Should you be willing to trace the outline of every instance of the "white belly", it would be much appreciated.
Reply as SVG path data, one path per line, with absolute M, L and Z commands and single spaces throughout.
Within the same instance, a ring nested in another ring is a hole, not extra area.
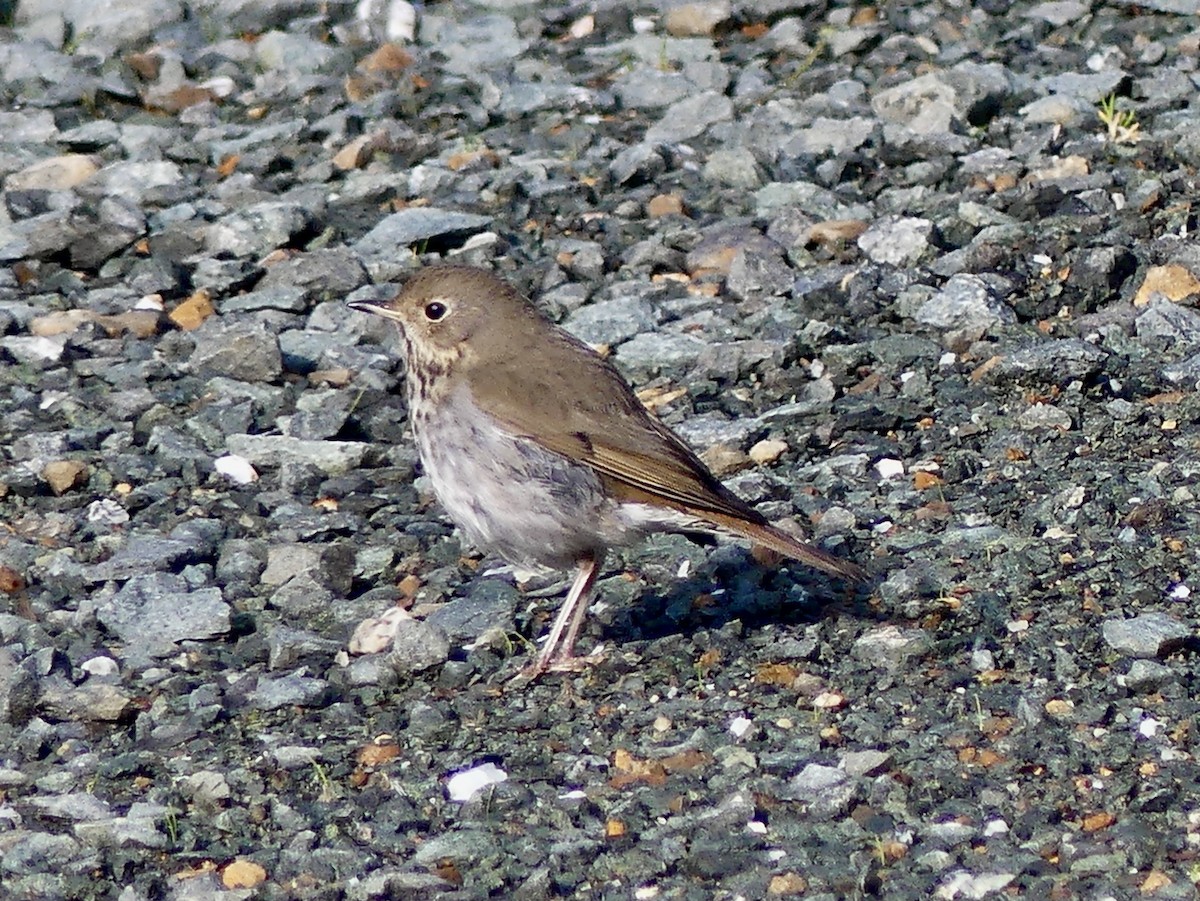
M 550 452 L 531 441 L 504 432 L 474 406 L 464 388 L 459 390 L 435 413 L 426 407 L 411 414 L 422 464 L 441 505 L 470 542 L 517 565 L 568 568 L 584 557 L 601 555 L 608 545 L 605 524 L 615 506 L 605 498 L 599 479 L 591 468 Z

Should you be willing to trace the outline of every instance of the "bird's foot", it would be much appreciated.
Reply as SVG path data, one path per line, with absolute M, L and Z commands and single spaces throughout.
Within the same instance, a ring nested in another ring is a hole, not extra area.
M 585 656 L 575 656 L 572 652 L 565 653 L 561 650 L 548 655 L 544 652 L 532 663 L 522 669 L 512 681 L 514 683 L 526 684 L 547 673 L 577 673 L 582 672 L 606 659 L 607 653 L 601 645 Z
M 598 648 L 584 656 L 557 657 L 546 662 L 543 672 L 561 672 L 576 673 L 584 671 L 593 666 L 604 661 L 607 656 L 603 648 Z

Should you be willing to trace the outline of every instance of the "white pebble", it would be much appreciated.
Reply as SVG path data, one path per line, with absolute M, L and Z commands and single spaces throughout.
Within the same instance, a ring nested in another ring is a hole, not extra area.
M 1151 717 L 1147 717 L 1138 724 L 1138 734 L 1145 738 L 1154 738 L 1163 726 L 1162 722 Z
M 94 501 L 88 506 L 85 516 L 89 523 L 101 523 L 109 525 L 118 525 L 128 522 L 130 517 L 126 509 L 114 500 L 105 498 Z
M 789 448 L 786 442 L 776 439 L 765 439 L 756 443 L 750 450 L 748 455 L 753 462 L 760 465 L 776 462 Z
M 116 675 L 119 671 L 119 666 L 117 662 L 111 658 L 106 656 L 96 656 L 85 661 L 80 665 L 82 670 L 92 676 L 109 676 Z
M 593 33 L 595 26 L 595 17 L 589 13 L 574 21 L 568 28 L 568 34 L 574 39 L 580 39 L 588 36 Z
M 382 652 L 392 644 L 402 622 L 413 620 L 412 616 L 402 608 L 393 606 L 387 609 L 381 616 L 364 619 L 354 630 L 348 644 L 348 651 L 355 656 Z
M 387 39 L 393 41 L 412 41 L 415 36 L 417 17 L 416 9 L 413 5 L 405 0 L 394 0 L 389 10 L 385 31 Z
M 450 777 L 447 783 L 447 789 L 449 797 L 452 801 L 464 802 L 469 800 L 480 791 L 490 786 L 498 784 L 507 780 L 507 774 L 493 763 L 488 762 L 459 772 Z
M 900 478 L 904 475 L 904 466 L 903 461 L 891 458 L 883 458 L 876 463 L 874 467 L 884 481 Z
M 236 82 L 231 78 L 227 76 L 218 76 L 200 83 L 199 87 L 212 93 L 215 97 L 223 99 L 229 97 L 236 91 L 237 87 Z M 161 309 L 161 296 L 159 296 L 159 309 Z
M 238 484 L 249 484 L 257 481 L 259 477 L 257 472 L 246 458 L 231 454 L 216 459 L 214 463 L 216 471 Z

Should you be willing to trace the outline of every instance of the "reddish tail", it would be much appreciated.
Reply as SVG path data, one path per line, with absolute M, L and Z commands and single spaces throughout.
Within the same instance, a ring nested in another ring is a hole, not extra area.
M 865 582 L 869 575 L 866 570 L 851 561 L 836 557 L 794 538 L 777 528 L 765 523 L 761 524 L 706 511 L 704 516 L 722 528 L 739 535 L 790 558 L 822 571 L 856 582 Z

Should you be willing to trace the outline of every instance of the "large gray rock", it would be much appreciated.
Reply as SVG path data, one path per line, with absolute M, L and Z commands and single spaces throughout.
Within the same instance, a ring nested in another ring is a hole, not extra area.
M 189 359 L 189 367 L 198 374 L 209 376 L 223 376 L 247 382 L 270 382 L 279 378 L 283 370 L 283 361 L 277 337 L 269 331 L 261 321 L 250 319 L 226 319 L 222 317 L 212 317 L 195 333 L 196 345 Z
M 183 577 L 172 573 L 158 572 L 134 576 L 117 591 L 97 603 L 96 614 L 100 622 L 124 642 L 129 653 L 139 656 L 166 656 L 177 651 L 177 642 L 192 640 L 207 640 L 229 632 L 231 610 L 217 587 L 191 589 Z

